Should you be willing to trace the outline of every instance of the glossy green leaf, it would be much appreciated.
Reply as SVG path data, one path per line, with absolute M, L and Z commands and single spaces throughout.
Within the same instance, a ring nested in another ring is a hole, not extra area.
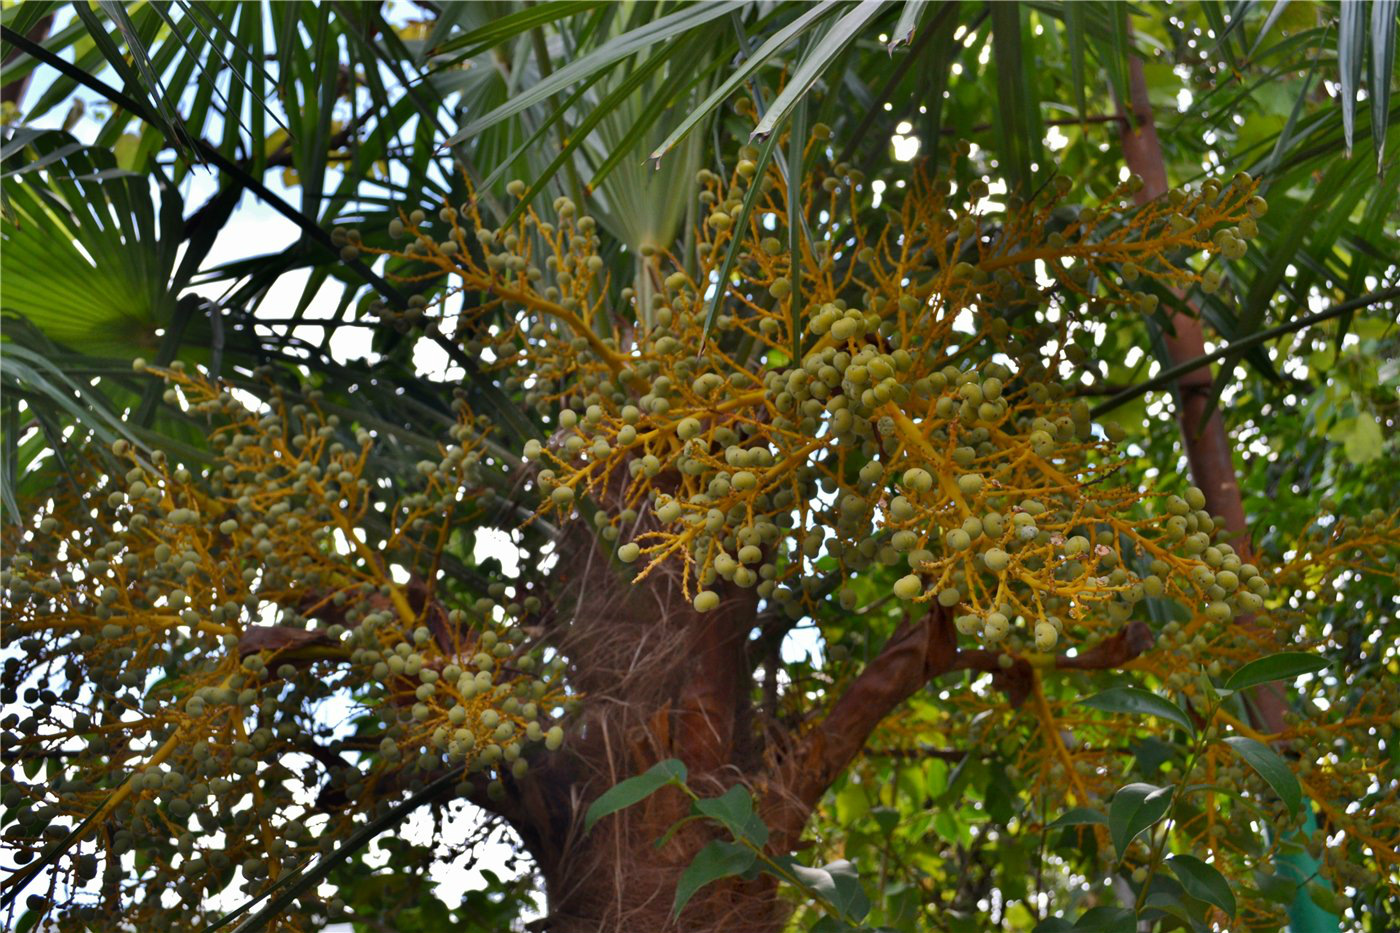
M 1320 655 L 1300 652 L 1283 652 L 1249 662 L 1231 674 L 1224 684 L 1224 689 L 1237 691 L 1261 684 L 1281 680 L 1287 680 L 1326 669 L 1329 665 L 1328 661 Z
M 1132 783 L 1118 790 L 1111 801 L 1108 816 L 1109 833 L 1116 850 L 1121 858 L 1133 840 L 1140 834 L 1163 818 L 1171 806 L 1173 789 L 1144 783 Z
M 1044 829 L 1049 830 L 1073 826 L 1090 825 L 1106 825 L 1108 821 L 1106 817 L 1098 811 L 1083 807 L 1076 807 L 1067 811 L 1050 823 Z
M 1072 929 L 1078 933 L 1134 933 L 1137 929 L 1137 919 L 1135 913 L 1128 908 L 1105 906 L 1090 908 L 1075 923 Z
M 1218 907 L 1232 917 L 1236 915 L 1236 898 L 1228 882 L 1216 868 L 1191 855 L 1182 854 L 1169 857 L 1167 864 L 1190 896 Z
M 801 887 L 816 895 L 835 908 L 841 914 L 838 919 L 849 922 L 858 922 L 866 917 L 871 907 L 870 901 L 859 881 L 855 865 L 848 860 L 843 859 L 820 866 L 806 866 L 794 861 L 787 867 Z
M 701 849 L 678 879 L 672 911 L 672 917 L 678 916 L 690 900 L 699 889 L 722 878 L 740 875 L 747 871 L 756 861 L 756 852 L 750 848 L 722 840 L 714 840 Z
M 769 829 L 754 811 L 752 797 L 748 789 L 736 784 L 719 797 L 696 800 L 693 807 L 700 814 L 722 824 L 737 839 L 746 840 L 757 846 L 762 846 L 768 841 Z
M 1254 769 L 1269 785 L 1292 812 L 1297 813 L 1302 804 L 1302 792 L 1297 778 L 1280 755 L 1266 745 L 1253 739 L 1240 736 L 1232 736 L 1223 740 L 1228 747 Z
M 589 832 L 599 819 L 636 804 L 666 786 L 683 786 L 687 776 L 685 765 L 677 759 L 665 759 L 641 774 L 623 780 L 607 790 L 592 802 L 585 814 L 584 831 Z
M 1195 728 L 1188 716 L 1179 706 L 1158 695 L 1137 687 L 1119 687 L 1105 691 L 1080 701 L 1082 705 L 1107 712 L 1148 715 L 1168 720 L 1179 725 L 1188 732 L 1194 734 Z

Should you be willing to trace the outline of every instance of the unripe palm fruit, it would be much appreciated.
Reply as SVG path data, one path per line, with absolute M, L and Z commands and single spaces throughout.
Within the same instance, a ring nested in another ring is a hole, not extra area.
M 716 592 L 709 590 L 701 590 L 695 597 L 693 601 L 694 608 L 700 612 L 708 612 L 719 606 L 720 598 Z
M 896 581 L 894 585 L 894 593 L 900 600 L 913 600 L 923 592 L 923 583 L 916 574 L 909 574 Z
M 914 467 L 905 471 L 901 482 L 905 488 L 917 493 L 924 493 L 931 490 L 933 483 L 933 476 L 925 469 Z
M 994 572 L 1000 572 L 1006 569 L 1009 564 L 1010 556 L 1006 551 L 999 548 L 990 548 L 984 553 L 983 558 L 988 569 Z

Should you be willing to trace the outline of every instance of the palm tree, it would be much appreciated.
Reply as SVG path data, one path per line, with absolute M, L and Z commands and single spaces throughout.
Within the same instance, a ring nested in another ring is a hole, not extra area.
M 695 175 L 741 156 L 780 173 L 795 196 L 810 167 L 802 145 L 818 125 L 830 129 L 834 159 L 878 180 L 907 174 L 892 136 L 917 140 L 929 169 L 946 168 L 953 140 L 969 139 L 976 155 L 950 168 L 959 190 L 987 174 L 1027 201 L 1060 177 L 1094 198 L 1115 189 L 1124 155 L 1137 173 L 1197 183 L 1224 157 L 1263 179 L 1271 210 L 1257 222 L 1265 247 L 1220 267 L 1224 288 L 1163 293 L 1150 313 L 1105 317 L 1106 338 L 1153 348 L 1141 361 L 1203 382 L 1182 428 L 1184 451 L 1227 450 L 1218 401 L 1244 378 L 1287 386 L 1267 342 L 1332 319 L 1346 326 L 1394 307 L 1395 257 L 1394 4 L 1239 6 L 1226 15 L 1216 3 L 1130 19 L 1127 6 L 1103 3 L 611 3 L 595 2 L 422 4 L 407 13 L 376 4 L 63 4 L 33 1 L 4 10 L 4 99 L 14 110 L 5 138 L 3 494 L 8 517 L 74 468 L 85 440 L 158 445 L 192 464 L 215 458 L 200 425 L 131 370 L 131 359 L 194 364 L 267 402 L 309 372 L 324 402 L 385 436 L 372 468 L 384 479 L 410 476 L 454 418 L 453 389 L 519 446 L 558 428 L 552 404 L 530 398 L 527 385 L 498 379 L 471 341 L 379 318 L 442 286 L 441 278 L 405 280 L 404 258 L 365 258 L 354 243 L 385 243 L 402 219 L 475 200 L 493 228 L 566 197 L 589 207 L 614 295 L 631 288 L 639 313 L 602 324 L 614 339 L 656 326 L 649 313 L 673 265 L 697 273 Z M 695 611 L 671 576 L 629 586 L 614 572 L 590 523 L 520 525 L 536 508 L 517 473 L 497 484 L 497 505 L 468 527 L 505 529 L 532 556 L 556 554 L 543 637 L 570 659 L 581 740 L 504 791 L 481 782 L 459 790 L 514 829 L 545 882 L 549 930 L 667 928 L 681 881 L 714 834 L 690 827 L 663 858 L 653 844 L 691 805 L 680 796 L 616 816 L 613 830 L 582 833 L 587 806 L 627 776 L 660 766 L 636 791 L 661 787 L 679 760 L 702 796 L 778 772 L 791 780 L 759 803 L 775 855 L 787 857 L 872 732 L 935 672 L 902 670 L 884 651 L 854 680 L 791 691 L 783 678 L 824 674 L 783 664 L 779 648 L 798 621 L 741 599 L 725 617 Z M 775 929 L 785 920 L 772 873 L 709 888 L 685 914 L 685 929 Z M 292 246 L 214 265 L 207 257 L 247 204 L 273 209 L 299 231 Z M 368 830 L 333 857 L 281 877 L 255 917 L 267 919 L 356 859 Z M 1142 404 L 1141 377 L 1106 354 L 1092 381 L 1103 411 Z M 782 879 L 853 918 L 845 865 Z M 460 590 L 482 596 L 509 580 L 497 565 L 475 565 L 469 542 L 449 551 Z M 830 714 L 794 748 L 748 735 L 819 710 Z M 450 378 L 431 378 L 415 368 L 415 350 L 429 344 L 451 362 Z M 372 352 L 351 360 L 332 341 L 350 330 L 372 333 Z M 1198 485 L 1217 491 L 1228 471 L 1191 457 Z M 448 784 L 403 787 L 412 806 L 440 801 Z M 1230 351 L 1215 377 L 1201 359 L 1207 338 Z M 278 284 L 307 276 L 294 307 L 274 301 Z M 807 207 L 791 196 L 788 223 L 799 249 Z M 708 865 L 713 878 L 743 874 L 753 861 Z M 1239 492 L 1210 508 L 1244 522 Z M 1155 92 L 1186 89 L 1170 118 Z M 368 822 L 379 832 L 412 808 L 404 805 Z M 1123 144 L 1150 132 L 1159 142 L 1145 153 Z M 894 917 L 894 896 L 883 890 L 875 916 Z M 327 318 L 310 314 L 329 295 L 336 305 Z M 1335 77 L 1337 101 L 1318 91 Z M 520 467 L 508 450 L 495 462 Z

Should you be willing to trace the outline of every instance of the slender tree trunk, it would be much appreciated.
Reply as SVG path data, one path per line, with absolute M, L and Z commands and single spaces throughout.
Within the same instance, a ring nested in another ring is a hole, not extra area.
M 8 103 L 19 106 L 29 85 L 32 71 L 19 79 L 8 83 L 0 87 L 0 102 Z M 42 43 L 48 35 L 52 25 L 53 17 L 51 13 L 42 17 L 27 33 L 27 38 L 36 43 Z M 3 56 L 3 65 L 9 65 L 20 53 L 19 47 L 13 47 Z
M 1214 374 L 1210 367 L 1199 367 L 1182 376 L 1177 383 L 1177 417 L 1193 483 L 1204 492 L 1207 508 L 1213 516 L 1223 518 L 1234 547 L 1244 562 L 1252 558 L 1252 547 L 1230 442 L 1218 407 L 1207 415 Z M 1120 121 L 1122 145 L 1128 168 L 1142 178 L 1143 186 L 1134 198 L 1142 205 L 1165 195 L 1169 189 L 1164 161 L 1152 113 L 1141 58 L 1133 54 L 1129 62 L 1131 120 Z M 1169 317 L 1171 332 L 1164 337 L 1171 364 L 1178 364 L 1206 354 L 1200 315 L 1176 312 Z M 1283 695 L 1272 684 L 1250 691 L 1256 725 L 1269 733 L 1281 732 L 1285 726 L 1286 707 Z M 1240 625 L 1255 625 L 1254 616 L 1241 619 Z

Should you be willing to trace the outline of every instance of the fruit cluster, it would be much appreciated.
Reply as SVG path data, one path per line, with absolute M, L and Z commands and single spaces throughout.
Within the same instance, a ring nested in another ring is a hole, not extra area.
M 693 257 L 645 254 L 638 285 L 613 292 L 592 220 L 564 197 L 549 221 L 527 208 L 511 227 L 488 228 L 472 203 L 442 209 L 432 234 L 422 212 L 404 217 L 391 231 L 412 241 L 388 252 L 424 272 L 405 281 L 450 281 L 448 291 L 386 315 L 455 336 L 492 363 L 505 384 L 555 421 L 552 439 L 527 443 L 544 509 L 569 513 L 584 501 L 619 504 L 591 514 L 605 538 L 644 575 L 668 560 L 681 563 L 698 611 L 718 606 L 720 583 L 752 588 L 796 616 L 833 593 L 848 607 L 855 597 L 843 582 L 877 564 L 896 569 L 890 588 L 899 599 L 956 608 L 960 632 L 996 645 L 1018 630 L 1045 652 L 1067 633 L 1091 640 L 1125 620 L 1144 598 L 1177 597 L 1221 620 L 1259 608 L 1267 588 L 1257 570 L 1233 553 L 1195 490 L 1186 499 L 1154 497 L 1116 482 L 1115 426 L 1097 426 L 1062 381 L 1082 357 L 1076 342 L 1096 314 L 1155 314 L 1161 289 L 1200 280 L 1194 264 L 1244 239 L 1265 207 L 1247 176 L 1176 193 L 1163 205 L 1128 212 L 1132 178 L 1094 208 L 1063 204 L 1067 185 L 1053 185 L 1035 199 L 998 205 L 981 180 L 956 193 L 950 178 L 918 176 L 875 209 L 861 173 L 839 164 L 809 183 L 804 204 L 790 206 L 776 169 L 760 176 L 746 151 L 728 180 L 704 169 L 697 178 L 704 215 Z M 717 281 L 727 252 L 738 254 L 727 282 Z M 447 302 L 460 292 L 465 300 L 454 315 Z M 820 156 L 820 129 L 808 149 Z
M 82 492 L 58 489 L 23 539 L 7 539 L 1 580 L 6 614 L 3 699 L 27 709 L 4 720 L 6 760 L 19 766 L 5 780 L 6 841 L 21 864 L 30 861 L 77 826 L 80 839 L 61 871 L 80 888 L 132 851 L 143 868 L 121 877 L 135 918 L 154 924 L 170 910 L 158 895 L 171 885 L 190 903 L 241 878 L 251 892 L 312 853 L 333 847 L 369 812 L 433 776 L 459 771 L 463 780 L 497 783 L 502 773 L 524 774 L 532 748 L 557 749 L 562 742 L 554 664 L 542 664 L 516 623 L 538 599 L 507 600 L 502 583 L 475 597 L 435 588 L 433 577 L 397 575 L 398 567 L 429 572 L 455 517 L 479 507 L 481 425 L 464 408 L 440 457 L 417 465 L 418 482 L 392 499 L 366 472 L 374 436 L 321 412 L 314 397 L 252 412 L 231 392 L 176 368 L 155 373 L 169 382 L 166 401 L 208 418 L 216 463 L 202 474 L 121 440 L 81 470 Z M 350 732 L 327 721 L 319 707 L 348 698 L 368 715 Z

